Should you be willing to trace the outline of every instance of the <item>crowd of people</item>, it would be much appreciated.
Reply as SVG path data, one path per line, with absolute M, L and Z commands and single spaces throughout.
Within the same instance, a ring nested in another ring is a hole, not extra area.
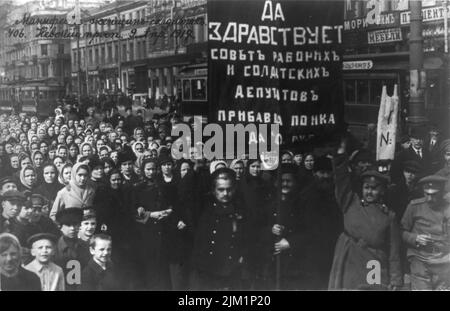
M 1 203 L 0 228 L 0 290 L 184 290 L 361 289 L 450 289 L 450 239 L 448 233 L 450 214 L 450 140 L 441 138 L 437 128 L 415 129 L 399 142 L 395 161 L 375 161 L 374 150 L 354 144 L 350 133 L 344 133 L 340 143 L 326 151 L 294 149 L 280 151 L 280 169 L 272 171 L 263 171 L 261 159 L 251 159 L 243 155 L 231 161 L 219 159 L 210 161 L 198 155 L 193 147 L 190 159 L 173 160 L 171 149 L 173 141 L 171 128 L 182 121 L 175 113 L 145 121 L 128 108 L 124 117 L 114 107 L 107 116 L 90 107 L 86 116 L 60 107 L 54 114 L 43 119 L 23 113 L 0 115 L 0 187 Z

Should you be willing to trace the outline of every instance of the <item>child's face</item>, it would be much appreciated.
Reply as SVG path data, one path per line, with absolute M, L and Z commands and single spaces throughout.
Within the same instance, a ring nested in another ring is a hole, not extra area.
M 49 262 L 50 261 L 54 251 L 53 245 L 51 241 L 44 239 L 43 240 L 39 240 L 33 243 L 31 251 L 31 253 L 36 259 L 39 263 L 45 264 Z
M 81 222 L 81 225 L 79 230 L 81 234 L 87 237 L 91 237 L 95 233 L 96 225 L 97 224 L 95 218 L 91 219 L 89 219 Z
M 104 264 L 105 264 L 110 260 L 112 249 L 111 242 L 107 240 L 97 239 L 96 239 L 94 248 L 90 247 L 90 252 L 93 256 L 94 260 L 95 260 Z
M 76 224 L 67 225 L 65 224 L 61 226 L 61 231 L 64 236 L 71 239 L 76 238 L 79 230 L 79 225 L 74 225 Z

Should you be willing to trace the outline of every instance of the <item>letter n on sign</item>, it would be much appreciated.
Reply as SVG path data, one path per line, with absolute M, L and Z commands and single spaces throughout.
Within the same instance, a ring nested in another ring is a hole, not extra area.
M 398 106 L 399 99 L 397 92 L 397 85 L 395 85 L 393 94 L 390 98 L 387 94 L 386 86 L 383 86 L 379 112 L 378 116 L 377 133 L 377 153 L 376 160 L 393 160 L 394 158 L 396 141 Z

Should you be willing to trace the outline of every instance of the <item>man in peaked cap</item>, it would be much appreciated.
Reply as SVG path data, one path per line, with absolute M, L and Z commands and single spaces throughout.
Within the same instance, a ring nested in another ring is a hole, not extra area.
M 10 232 L 11 228 L 11 221 L 19 214 L 22 207 L 26 200 L 26 198 L 23 193 L 16 190 L 9 190 L 4 193 L 1 197 L 1 206 L 2 208 L 0 218 L 0 233 L 6 232 Z
M 6 191 L 11 190 L 18 190 L 17 185 L 17 181 L 13 178 L 8 176 L 1 179 L 0 180 L 0 196 L 4 194 Z
M 65 276 L 74 266 L 68 265 L 71 267 L 67 269 L 67 263 L 71 261 L 82 269 L 86 265 L 90 258 L 85 258 L 83 247 L 78 238 L 78 233 L 83 215 L 83 210 L 79 208 L 67 208 L 60 211 L 56 214 L 56 222 L 59 224 L 62 235 L 59 239 L 56 245 L 55 260 L 56 264 L 63 268 Z M 66 279 L 66 290 L 73 290 L 77 289 L 77 284 L 69 284 Z
M 447 180 L 441 176 L 433 175 L 422 178 L 419 182 L 423 189 L 424 197 L 420 199 L 414 200 L 410 203 L 401 221 L 403 241 L 408 245 L 407 257 L 410 263 L 411 277 L 411 285 L 413 290 L 427 290 L 450 289 L 450 235 L 449 237 L 450 204 L 444 200 L 444 187 Z

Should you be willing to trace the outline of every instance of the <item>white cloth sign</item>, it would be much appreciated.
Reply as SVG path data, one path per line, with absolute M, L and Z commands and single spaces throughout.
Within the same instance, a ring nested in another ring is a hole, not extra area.
M 397 85 L 395 85 L 393 94 L 391 97 L 387 95 L 387 91 L 386 86 L 383 86 L 380 107 L 378 116 L 377 137 L 377 153 L 376 160 L 394 160 L 396 140 L 398 108 L 398 102 L 399 100 L 397 90 Z

